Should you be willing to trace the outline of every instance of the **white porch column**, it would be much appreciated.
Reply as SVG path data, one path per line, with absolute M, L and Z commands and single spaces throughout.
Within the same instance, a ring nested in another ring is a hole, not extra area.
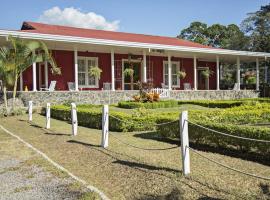
M 143 82 L 147 82 L 147 66 L 146 55 L 146 51 L 143 51 Z
M 171 67 L 172 69 L 171 62 L 171 56 L 172 55 L 168 54 L 168 89 L 171 90 L 172 90 L 172 72 Z
M 195 55 L 194 56 L 193 62 L 194 74 L 194 90 L 197 90 L 197 59 Z
M 45 88 L 48 88 L 48 63 L 49 62 L 45 61 Z
M 114 51 L 112 48 L 111 53 L 111 90 L 114 91 L 115 91 L 115 64 L 114 55 Z
M 260 59 L 256 58 L 256 88 L 257 92 L 259 89 L 259 60 Z
M 37 87 L 36 82 L 36 62 L 34 62 L 32 66 L 32 71 L 33 75 L 32 73 L 33 79 L 33 86 L 32 91 L 37 91 L 37 89 L 36 85 Z
M 75 79 L 75 91 L 76 91 L 80 90 L 78 88 L 78 57 L 77 48 L 75 48 L 74 51 L 74 71 L 75 75 L 74 73 Z
M 216 59 L 216 90 L 220 90 L 220 77 L 219 62 L 219 56 L 217 56 Z
M 238 85 L 238 88 L 236 89 L 240 90 L 240 59 L 238 55 L 237 60 L 237 69 L 236 78 L 237 80 L 236 81 Z

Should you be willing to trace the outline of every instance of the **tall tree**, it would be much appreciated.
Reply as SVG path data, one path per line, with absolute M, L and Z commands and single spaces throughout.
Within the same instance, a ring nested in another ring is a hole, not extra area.
M 219 24 L 214 24 L 210 26 L 207 26 L 207 24 L 199 22 L 194 22 L 187 28 L 182 30 L 178 38 L 180 38 L 206 45 L 208 45 L 219 48 L 231 49 L 238 50 L 246 50 L 248 47 L 248 39 L 245 35 L 240 29 L 237 25 L 233 24 L 226 26 Z
M 265 6 L 262 6 L 260 10 L 253 13 L 249 13 L 247 18 L 241 23 L 241 27 L 244 32 L 248 35 L 250 36 L 250 46 L 251 50 L 255 51 L 266 52 L 270 52 L 270 4 L 269 4 Z

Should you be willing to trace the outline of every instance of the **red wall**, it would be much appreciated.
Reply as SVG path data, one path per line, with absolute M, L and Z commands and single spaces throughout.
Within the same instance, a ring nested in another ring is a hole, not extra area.
M 57 81 L 56 90 L 68 90 L 67 82 L 74 82 L 74 51 L 63 51 L 58 50 L 52 52 L 57 64 L 61 69 L 62 75 L 53 75 L 51 72 L 51 67 L 49 66 L 48 80 L 48 84 L 50 84 L 50 81 L 55 80 Z M 98 57 L 98 62 L 99 66 L 102 70 L 101 78 L 99 82 L 99 89 L 103 88 L 103 82 L 111 82 L 111 60 L 110 53 L 79 52 L 78 51 L 78 56 Z M 153 79 L 154 87 L 161 87 L 161 83 L 163 83 L 163 61 L 167 61 L 167 57 L 155 56 L 147 56 L 147 61 L 150 61 L 153 65 Z M 172 61 L 180 61 L 180 68 L 185 70 L 187 74 L 185 78 L 180 81 L 180 88 L 176 89 L 183 89 L 183 83 L 190 83 L 192 88 L 194 88 L 193 81 L 194 74 L 193 71 L 193 59 L 189 58 L 185 58 L 171 57 Z M 216 73 L 215 75 L 216 68 L 216 64 L 213 62 L 207 62 L 199 61 L 197 65 L 199 67 L 209 67 L 210 70 L 214 71 L 214 73 L 209 79 L 209 89 L 216 89 Z M 32 69 L 31 67 L 23 73 L 23 77 L 24 89 L 27 84 L 28 89 L 32 91 Z M 121 65 L 121 60 L 129 58 L 127 54 L 115 54 L 115 60 L 119 61 L 119 65 Z M 132 57 L 135 59 L 138 58 L 142 59 L 142 55 L 136 55 Z M 37 86 L 38 84 L 38 66 L 37 68 Z

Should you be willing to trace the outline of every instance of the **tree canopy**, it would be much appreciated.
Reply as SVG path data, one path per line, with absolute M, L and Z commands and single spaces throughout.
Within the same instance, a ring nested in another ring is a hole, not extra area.
M 233 24 L 226 26 L 219 24 L 214 24 L 210 26 L 204 23 L 200 22 L 192 22 L 190 26 L 187 28 L 182 30 L 178 38 L 189 40 L 195 42 L 206 45 L 209 45 L 214 47 L 230 49 L 239 50 L 244 50 L 248 49 L 248 39 L 245 35 L 240 29 L 237 25 Z
M 261 7 L 260 10 L 253 13 L 249 13 L 246 19 L 244 19 L 240 26 L 233 24 L 228 25 L 214 24 L 209 26 L 205 23 L 196 21 L 191 23 L 189 27 L 182 30 L 180 34 L 176 37 L 188 40 L 202 44 L 220 48 L 238 50 L 246 50 L 266 52 L 270 52 L 270 4 Z

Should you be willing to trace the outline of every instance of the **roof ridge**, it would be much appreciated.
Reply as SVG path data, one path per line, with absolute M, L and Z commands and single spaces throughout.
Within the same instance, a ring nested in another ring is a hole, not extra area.
M 38 22 L 24 21 L 23 24 L 25 23 L 27 24 L 35 30 L 38 30 L 32 24 L 44 25 L 54 27 L 70 28 L 74 29 L 85 30 L 96 31 L 110 33 L 114 33 L 125 34 L 141 36 L 147 36 L 159 38 L 166 38 L 178 40 L 185 42 L 201 45 L 206 47 L 210 47 L 211 49 L 211 46 L 205 45 L 191 41 L 175 37 L 167 36 L 155 35 L 139 33 L 132 33 L 128 32 L 114 31 L 104 30 L 89 28 L 85 28 L 69 26 L 53 24 L 44 23 Z

